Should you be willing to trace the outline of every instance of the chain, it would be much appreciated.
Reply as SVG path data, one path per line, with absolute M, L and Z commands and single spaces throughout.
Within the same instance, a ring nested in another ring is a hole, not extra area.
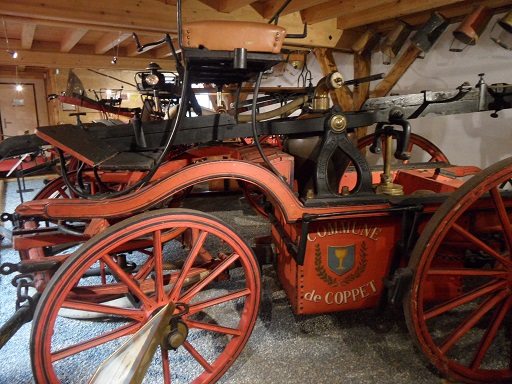
M 17 312 L 25 302 L 28 302 L 28 305 L 32 313 L 35 309 L 35 302 L 32 296 L 29 295 L 29 288 L 34 287 L 31 275 L 27 274 L 20 274 L 13 279 L 12 283 L 16 286 L 17 291 L 16 308 Z

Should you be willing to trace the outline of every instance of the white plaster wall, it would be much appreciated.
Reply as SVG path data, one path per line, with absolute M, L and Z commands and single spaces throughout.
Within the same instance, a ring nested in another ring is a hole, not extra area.
M 459 53 L 448 51 L 453 39 L 452 32 L 459 24 L 450 25 L 424 59 L 417 59 L 390 92 L 403 94 L 418 93 L 424 90 L 453 90 L 467 80 L 473 86 L 479 81 L 478 73 L 485 73 L 486 83 L 512 83 L 512 51 L 508 51 L 500 47 L 490 39 L 491 29 L 499 15 L 493 18 L 475 46 L 471 46 Z M 497 119 L 489 117 L 491 112 L 481 112 L 468 114 L 437 117 L 422 118 L 411 121 L 413 132 L 423 135 L 440 147 L 453 164 L 466 165 L 487 166 L 499 160 L 512 155 L 512 110 L 500 111 Z M 346 79 L 353 79 L 353 60 L 350 54 L 336 54 L 335 59 L 338 69 Z M 298 71 L 288 66 L 285 75 L 276 78 L 268 79 L 264 85 L 296 86 Z M 381 53 L 377 51 L 372 58 L 372 74 L 389 72 L 393 65 L 383 65 Z M 313 78 L 313 85 L 321 79 L 322 73 L 314 57 L 310 53 L 308 62 Z M 372 89 L 378 81 L 371 84 Z M 410 44 L 406 43 L 403 49 Z

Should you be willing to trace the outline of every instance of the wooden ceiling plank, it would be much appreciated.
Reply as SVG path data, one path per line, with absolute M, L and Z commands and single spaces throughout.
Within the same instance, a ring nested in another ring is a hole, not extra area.
M 400 2 L 400 0 L 331 0 L 319 5 L 305 9 L 301 12 L 302 18 L 305 23 L 312 24 L 337 17 L 342 17 L 348 13 L 357 12 L 364 12 L 369 9 L 374 8 L 376 4 L 383 7 L 386 7 L 390 4 Z
M 21 39 L 21 48 L 24 49 L 31 49 L 34 38 L 36 28 L 36 24 L 25 24 L 22 26 Z
M 115 47 L 120 45 L 119 44 L 127 39 L 132 37 L 132 34 L 126 33 L 121 33 L 116 34 L 107 33 L 96 43 L 95 48 L 95 54 L 103 54 L 112 49 L 115 51 Z
M 80 40 L 86 34 L 88 30 L 83 28 L 77 28 L 75 29 L 68 29 L 64 34 L 62 39 L 60 43 L 60 52 L 69 52 Z
M 464 0 L 425 0 L 421 1 L 413 0 L 393 0 L 392 4 L 381 5 L 362 11 L 353 12 L 343 17 L 339 17 L 338 20 L 337 27 L 343 30 L 379 22 L 385 20 L 402 17 L 403 16 L 437 8 L 444 5 L 462 2 Z
M 130 1 L 114 0 L 107 2 L 100 0 L 89 0 L 81 6 L 74 1 L 64 0 L 21 0 L 14 2 L 7 0 L 0 0 L 0 15 L 23 17 L 29 16 L 33 19 L 68 22 L 93 26 L 107 26 L 119 28 L 130 28 L 131 30 L 168 31 L 176 26 L 176 7 L 171 5 L 164 5 L 156 0 L 139 0 L 135 2 Z
M 282 0 L 278 1 L 274 0 L 269 0 L 265 1 L 261 1 L 250 4 L 263 18 L 268 19 L 272 18 L 279 10 L 287 0 Z M 326 2 L 329 0 L 292 0 L 285 8 L 281 13 L 280 16 L 284 16 L 293 13 L 301 11 L 307 8 L 313 7 Z

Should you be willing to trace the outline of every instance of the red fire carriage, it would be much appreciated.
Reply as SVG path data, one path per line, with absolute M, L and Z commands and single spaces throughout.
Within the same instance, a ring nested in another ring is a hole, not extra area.
M 208 213 L 176 207 L 192 187 L 216 180 L 235 180 L 257 210 L 272 223 L 271 246 L 278 275 L 295 314 L 313 314 L 403 304 L 407 326 L 419 349 L 442 372 L 460 381 L 492 383 L 511 381 L 510 309 L 512 304 L 512 197 L 510 189 L 512 157 L 485 169 L 450 164 L 439 148 L 411 132 L 410 119 L 463 101 L 465 109 L 505 105 L 508 89 L 462 87 L 450 94 L 424 94 L 417 103 L 389 98 L 370 100 L 361 112 L 345 112 L 328 104 L 328 91 L 345 84 L 339 72 L 331 74 L 268 119 L 255 112 L 261 73 L 283 60 L 279 52 L 286 31 L 274 25 L 228 22 L 182 23 L 178 14 L 181 52 L 178 68 L 179 110 L 173 118 L 143 122 L 136 113 L 132 123 L 108 127 L 92 124 L 40 127 L 36 138 L 57 147 L 65 164 L 65 154 L 73 156 L 74 166 L 44 188 L 34 200 L 23 203 L 2 219 L 13 223 L 12 244 L 21 256 L 19 264 L 2 264 L 2 274 L 18 273 L 18 312 L 2 330 L 3 342 L 24 322 L 32 320 L 31 352 L 34 377 L 40 383 L 63 383 L 70 368 L 92 382 L 141 383 L 146 374 L 157 375 L 164 382 L 214 382 L 224 374 L 244 348 L 255 323 L 260 301 L 260 267 L 251 247 L 236 231 Z M 251 118 L 224 113 L 191 117 L 187 111 L 200 112 L 190 85 L 194 83 L 238 84 L 256 77 Z M 149 89 L 166 80 L 156 70 L 139 75 Z M 356 128 L 376 124 L 375 135 L 356 141 Z M 370 166 L 363 150 L 382 153 L 383 165 Z M 409 161 L 413 145 L 429 154 L 424 162 Z M 301 113 L 291 118 L 287 114 L 298 107 Z M 214 41 L 207 32 L 216 29 Z M 29 286 L 38 293 L 29 296 Z M 250 49 L 243 45 L 251 38 Z

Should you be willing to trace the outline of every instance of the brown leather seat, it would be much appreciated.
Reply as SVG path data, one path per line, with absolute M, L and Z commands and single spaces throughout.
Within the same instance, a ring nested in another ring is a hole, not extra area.
M 281 49 L 286 33 L 285 29 L 276 25 L 254 22 L 228 21 L 199 21 L 182 24 L 182 46 L 185 48 L 194 48 L 205 49 L 213 51 L 232 51 L 237 48 L 245 48 L 249 52 L 279 53 Z

